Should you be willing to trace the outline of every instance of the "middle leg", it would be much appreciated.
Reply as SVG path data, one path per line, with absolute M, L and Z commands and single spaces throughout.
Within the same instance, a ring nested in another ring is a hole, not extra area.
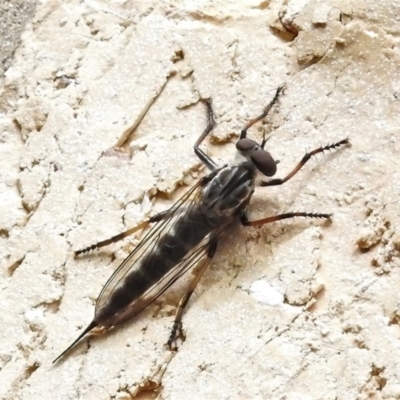
M 258 220 L 253 221 L 249 221 L 245 215 L 242 215 L 241 220 L 242 225 L 247 226 L 260 226 L 269 223 L 281 220 L 286 219 L 297 217 L 322 218 L 330 219 L 332 215 L 325 213 L 317 213 L 297 212 L 290 212 L 286 213 L 280 214 L 272 216 Z
M 142 230 L 149 226 L 151 222 L 152 223 L 160 221 L 164 219 L 169 218 L 171 213 L 170 210 L 166 210 L 155 215 L 149 218 L 136 226 L 125 231 L 110 238 L 96 243 L 81 249 L 75 251 L 75 256 L 82 254 L 101 247 L 105 246 L 123 239 L 128 236 L 140 230 Z

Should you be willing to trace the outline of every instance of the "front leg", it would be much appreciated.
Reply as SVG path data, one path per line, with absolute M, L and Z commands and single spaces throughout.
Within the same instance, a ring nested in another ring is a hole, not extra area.
M 207 119 L 208 119 L 206 128 L 196 142 L 194 146 L 194 152 L 206 167 L 211 170 L 216 170 L 217 166 L 213 160 L 202 150 L 199 147 L 208 134 L 214 129 L 215 123 L 211 99 L 205 100 L 207 108 Z
M 347 138 L 340 141 L 327 145 L 323 147 L 320 147 L 312 151 L 305 154 L 302 159 L 290 173 L 284 178 L 277 178 L 267 181 L 262 181 L 259 186 L 271 186 L 280 185 L 286 182 L 294 176 L 306 163 L 310 158 L 319 153 L 339 147 L 343 145 L 350 145 L 350 140 Z

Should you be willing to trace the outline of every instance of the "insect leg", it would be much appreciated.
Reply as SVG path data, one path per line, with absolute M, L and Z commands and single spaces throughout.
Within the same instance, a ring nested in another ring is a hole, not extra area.
M 184 338 L 184 334 L 182 331 L 182 317 L 183 311 L 202 276 L 208 267 L 216 251 L 217 247 L 217 241 L 215 237 L 211 238 L 209 243 L 206 258 L 202 260 L 198 266 L 198 269 L 193 279 L 190 283 L 188 290 L 185 294 L 181 299 L 178 306 L 174 322 L 167 344 L 170 349 L 176 349 L 176 346 L 173 347 L 172 344 L 176 341 L 177 337 Z
M 98 242 L 82 249 L 75 251 L 75 256 L 79 255 L 86 252 L 90 251 L 96 248 L 99 248 L 120 240 L 130 235 L 139 230 L 146 228 L 150 223 L 157 222 L 166 218 L 169 217 L 169 213 L 170 209 L 165 211 L 157 214 L 151 217 L 147 220 L 136 226 L 126 231 L 112 237 L 106 240 Z
M 290 212 L 286 213 L 280 214 L 257 220 L 253 221 L 249 221 L 245 215 L 242 215 L 241 219 L 241 223 L 245 226 L 260 226 L 269 223 L 285 219 L 297 217 L 321 218 L 330 219 L 332 214 L 320 213 L 295 212 L 294 212 Z
M 208 98 L 206 101 L 208 120 L 206 128 L 196 142 L 194 146 L 194 151 L 201 161 L 206 165 L 208 169 L 213 170 L 217 168 L 217 166 L 213 160 L 203 151 L 199 147 L 199 146 L 205 138 L 213 129 L 215 125 L 214 116 L 211 102 Z
M 280 94 L 281 94 L 285 87 L 285 85 L 282 85 L 278 87 L 274 96 L 270 103 L 267 105 L 262 114 L 261 114 L 257 117 L 249 121 L 241 131 L 240 138 L 241 139 L 242 139 L 246 138 L 247 132 L 248 129 L 256 123 L 266 117 L 269 112 L 278 99 Z M 263 145 L 260 147 L 264 147 Z M 263 142 L 265 145 L 264 141 Z
M 323 147 L 320 147 L 312 151 L 305 154 L 301 160 L 293 170 L 284 178 L 280 178 L 272 179 L 268 181 L 262 181 L 259 186 L 269 186 L 280 185 L 284 183 L 294 176 L 306 163 L 311 157 L 319 153 L 344 145 L 350 145 L 349 139 L 347 138 L 340 141 L 327 145 Z

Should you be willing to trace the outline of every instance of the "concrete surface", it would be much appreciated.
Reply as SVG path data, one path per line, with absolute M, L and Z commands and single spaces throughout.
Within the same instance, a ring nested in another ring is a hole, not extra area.
M 35 12 L 37 1 L 10 0 L 12 1 L 4 1 L 0 3 L 0 80 L 3 76 L 4 71 L 8 69 L 12 62 L 15 49 L 19 46 L 21 33 L 24 31 L 26 25 L 32 18 Z
M 5 75 L 0 97 L 0 171 L 1 177 L 0 254 L 2 259 L 0 302 L 0 399 L 203 399 L 356 400 L 400 398 L 400 255 L 399 212 L 400 92 L 400 2 L 367 0 L 339 1 L 183 1 L 72 1 L 49 0 L 39 4 Z M 349 136 L 352 146 L 313 159 L 296 177 L 281 187 L 259 189 L 253 198 L 249 213 L 253 219 L 289 210 L 333 212 L 332 224 L 300 219 L 268 225 L 258 229 L 238 227 L 220 246 L 217 255 L 189 305 L 183 321 L 187 337 L 175 355 L 165 348 L 182 285 L 172 290 L 133 321 L 101 336 L 85 340 L 56 366 L 50 363 L 92 319 L 95 300 L 104 283 L 138 240 L 139 235 L 75 260 L 72 251 L 125 230 L 168 206 L 204 172 L 191 148 L 205 125 L 204 105 L 197 99 L 212 96 L 218 126 L 208 145 L 208 152 L 221 164 L 234 156 L 233 143 L 245 122 L 260 112 L 283 82 L 288 88 L 270 118 L 250 131 L 254 138 L 260 138 L 263 128 L 274 133 L 267 147 L 280 162 L 277 176 L 284 176 L 308 150 Z

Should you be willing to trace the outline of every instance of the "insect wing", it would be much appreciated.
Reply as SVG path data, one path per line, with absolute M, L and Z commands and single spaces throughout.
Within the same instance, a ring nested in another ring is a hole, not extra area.
M 121 264 L 109 279 L 103 288 L 98 298 L 96 305 L 96 312 L 104 306 L 116 288 L 124 284 L 124 278 L 135 270 L 142 268 L 141 260 L 143 256 L 149 254 L 156 250 L 158 240 L 167 232 L 174 227 L 175 222 L 179 218 L 192 207 L 196 207 L 201 200 L 201 195 L 202 181 L 200 180 L 193 188 L 186 193 L 166 212 L 166 216 L 155 224 L 136 247 Z M 167 288 L 204 256 L 206 249 L 207 237 L 202 242 L 185 257 L 160 280 L 139 297 L 133 299 L 130 305 L 120 313 L 114 323 L 119 323 L 137 314 L 164 292 Z
M 149 289 L 136 299 L 132 301 L 132 303 L 121 312 L 120 312 L 115 320 L 115 324 L 121 323 L 133 317 L 139 313 L 149 305 L 161 295 L 174 283 L 189 270 L 196 265 L 207 255 L 209 246 L 209 238 L 211 234 L 206 236 L 198 246 L 188 253 L 188 255 L 183 259 L 162 278 Z

